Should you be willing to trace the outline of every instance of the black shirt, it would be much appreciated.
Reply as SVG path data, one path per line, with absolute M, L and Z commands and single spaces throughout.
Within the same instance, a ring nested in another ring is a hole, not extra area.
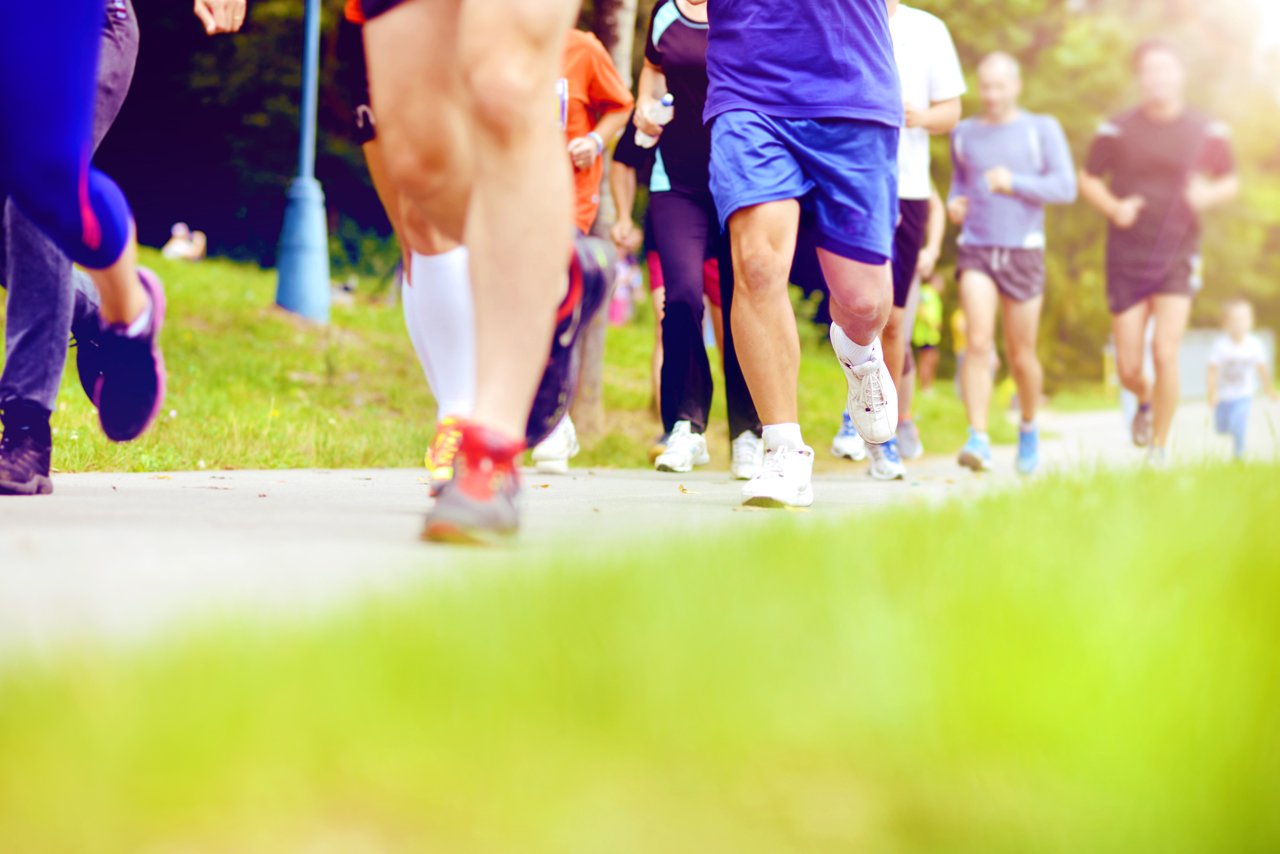
M 674 118 L 665 127 L 658 143 L 660 158 L 650 186 L 652 192 L 671 189 L 689 192 L 707 191 L 709 185 L 709 166 L 711 147 L 710 130 L 701 121 L 706 100 L 708 83 L 706 60 L 708 40 L 708 24 L 693 22 L 682 14 L 674 0 L 662 0 L 654 7 L 647 34 L 645 56 L 650 63 L 661 68 L 674 101 Z
M 1193 173 L 1221 177 L 1236 171 L 1228 127 L 1190 108 L 1171 122 L 1154 122 L 1139 108 L 1117 116 L 1100 127 L 1088 155 L 1084 169 L 1091 175 L 1111 178 L 1110 190 L 1118 199 L 1138 195 L 1146 200 L 1133 227 L 1125 229 L 1110 225 L 1107 254 L 1108 275 L 1161 279 L 1177 263 L 1198 253 L 1200 230 L 1198 217 L 1183 196 Z

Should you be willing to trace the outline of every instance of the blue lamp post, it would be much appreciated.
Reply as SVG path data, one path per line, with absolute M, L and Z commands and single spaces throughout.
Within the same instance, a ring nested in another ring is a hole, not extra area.
M 314 174 L 316 140 L 320 27 L 320 0 L 306 0 L 304 31 L 305 37 L 300 123 L 299 166 L 297 178 L 290 184 L 277 261 L 278 283 L 276 301 L 283 308 L 322 323 L 328 321 L 330 302 L 330 278 L 328 240 L 323 191 Z

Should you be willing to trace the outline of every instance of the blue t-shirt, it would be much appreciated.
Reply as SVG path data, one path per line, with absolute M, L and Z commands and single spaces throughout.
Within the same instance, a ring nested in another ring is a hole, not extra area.
M 707 55 L 709 86 L 704 122 L 730 110 L 750 110 L 776 118 L 852 118 L 898 127 L 903 123 L 903 106 L 885 2 L 881 0 L 708 0 L 709 44 Z

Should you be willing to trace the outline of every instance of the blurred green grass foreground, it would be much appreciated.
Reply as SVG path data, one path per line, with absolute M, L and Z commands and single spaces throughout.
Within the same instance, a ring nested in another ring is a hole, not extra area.
M 1280 475 L 1275 467 L 1225 468 L 1044 482 L 967 503 L 886 511 L 836 523 L 787 514 L 751 531 L 651 541 L 642 548 L 500 553 L 470 558 L 412 590 L 289 627 L 242 620 L 124 648 L 99 646 L 0 659 L 0 851 L 16 854 L 407 852 L 621 854 L 636 852 L 1266 852 L 1280 850 Z

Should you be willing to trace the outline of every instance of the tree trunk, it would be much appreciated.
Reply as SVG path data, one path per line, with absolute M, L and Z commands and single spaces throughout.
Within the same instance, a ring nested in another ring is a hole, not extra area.
M 606 307 L 595 319 L 585 334 L 578 391 L 572 410 L 571 416 L 578 431 L 588 435 L 602 433 L 605 428 L 603 401 L 603 367 L 607 321 L 607 302 Z M 632 85 L 631 65 L 638 0 L 596 0 L 593 31 L 610 53 L 616 67 L 628 88 Z M 606 153 L 605 168 L 600 189 L 601 205 L 592 233 L 606 239 L 617 215 L 608 188 L 611 155 Z

